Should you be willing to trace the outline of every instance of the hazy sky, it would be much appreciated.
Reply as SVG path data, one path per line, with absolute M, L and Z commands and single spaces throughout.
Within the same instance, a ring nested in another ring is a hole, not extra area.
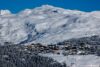
M 0 0 L 0 9 L 8 9 L 12 12 L 15 13 L 23 10 L 27 8 L 35 8 L 35 7 L 47 4 L 56 6 L 61 7 L 68 9 L 75 9 L 85 11 L 89 11 L 100 10 L 100 0 Z

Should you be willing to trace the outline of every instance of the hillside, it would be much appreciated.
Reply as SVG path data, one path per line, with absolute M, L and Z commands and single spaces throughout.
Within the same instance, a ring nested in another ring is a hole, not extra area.
M 88 12 L 84 12 L 76 10 L 63 9 L 58 7 L 54 7 L 49 5 L 43 5 L 43 6 L 32 9 L 27 9 L 20 12 L 16 14 L 12 14 L 9 10 L 1 10 L 0 13 L 0 41 L 3 45 L 4 42 L 13 42 L 15 44 L 27 44 L 31 42 L 32 43 L 52 44 L 51 43 L 53 44 L 67 40 L 74 38 L 87 37 L 96 35 L 100 35 L 100 12 L 98 11 Z

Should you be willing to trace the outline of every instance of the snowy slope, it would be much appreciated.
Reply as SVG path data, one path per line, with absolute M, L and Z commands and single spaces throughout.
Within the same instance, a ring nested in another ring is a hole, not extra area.
M 12 14 L 9 10 L 1 10 L 0 13 L 0 41 L 3 42 L 7 41 L 16 43 L 27 43 L 31 42 L 38 43 L 42 43 L 46 44 L 55 43 L 72 38 L 77 38 L 87 36 L 100 35 L 100 13 L 99 11 L 89 12 L 84 12 L 76 10 L 72 10 L 64 9 L 47 5 L 43 5 L 43 6 L 32 9 L 27 9 L 20 12 L 16 14 Z
M 91 55 L 70 55 L 66 56 L 54 54 L 45 54 L 42 56 L 50 57 L 57 61 L 61 63 L 66 63 L 68 66 L 73 67 L 99 67 L 100 65 L 100 57 L 99 56 Z

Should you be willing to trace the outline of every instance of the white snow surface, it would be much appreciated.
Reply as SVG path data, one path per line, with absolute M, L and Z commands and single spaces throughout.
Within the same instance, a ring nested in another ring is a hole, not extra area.
M 54 7 L 49 5 L 43 5 L 43 6 L 32 9 L 27 9 L 20 12 L 16 14 L 12 14 L 9 10 L 0 10 L 0 40 L 2 43 L 6 41 L 16 43 L 14 44 L 23 43 L 30 43 L 28 42 L 39 43 L 47 44 L 54 43 L 52 44 L 59 42 L 73 38 L 78 38 L 87 36 L 100 35 L 100 11 L 86 12 L 84 12 L 76 10 L 63 9 L 58 7 Z
M 66 56 L 54 54 L 41 54 L 44 56 L 52 58 L 56 61 L 60 63 L 66 63 L 67 66 L 72 67 L 100 67 L 100 57 L 99 56 L 91 55 L 70 55 Z

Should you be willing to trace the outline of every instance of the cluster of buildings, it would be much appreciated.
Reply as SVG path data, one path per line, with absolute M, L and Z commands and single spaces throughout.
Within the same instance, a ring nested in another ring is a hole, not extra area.
M 80 55 L 84 55 L 93 54 L 97 54 L 100 50 L 100 45 L 91 45 L 87 44 L 73 45 L 68 44 L 60 45 L 49 45 L 35 44 L 30 44 L 32 45 L 28 45 L 25 47 L 29 50 L 34 51 L 38 53 L 53 53 L 67 55 L 77 55 L 75 54 Z

